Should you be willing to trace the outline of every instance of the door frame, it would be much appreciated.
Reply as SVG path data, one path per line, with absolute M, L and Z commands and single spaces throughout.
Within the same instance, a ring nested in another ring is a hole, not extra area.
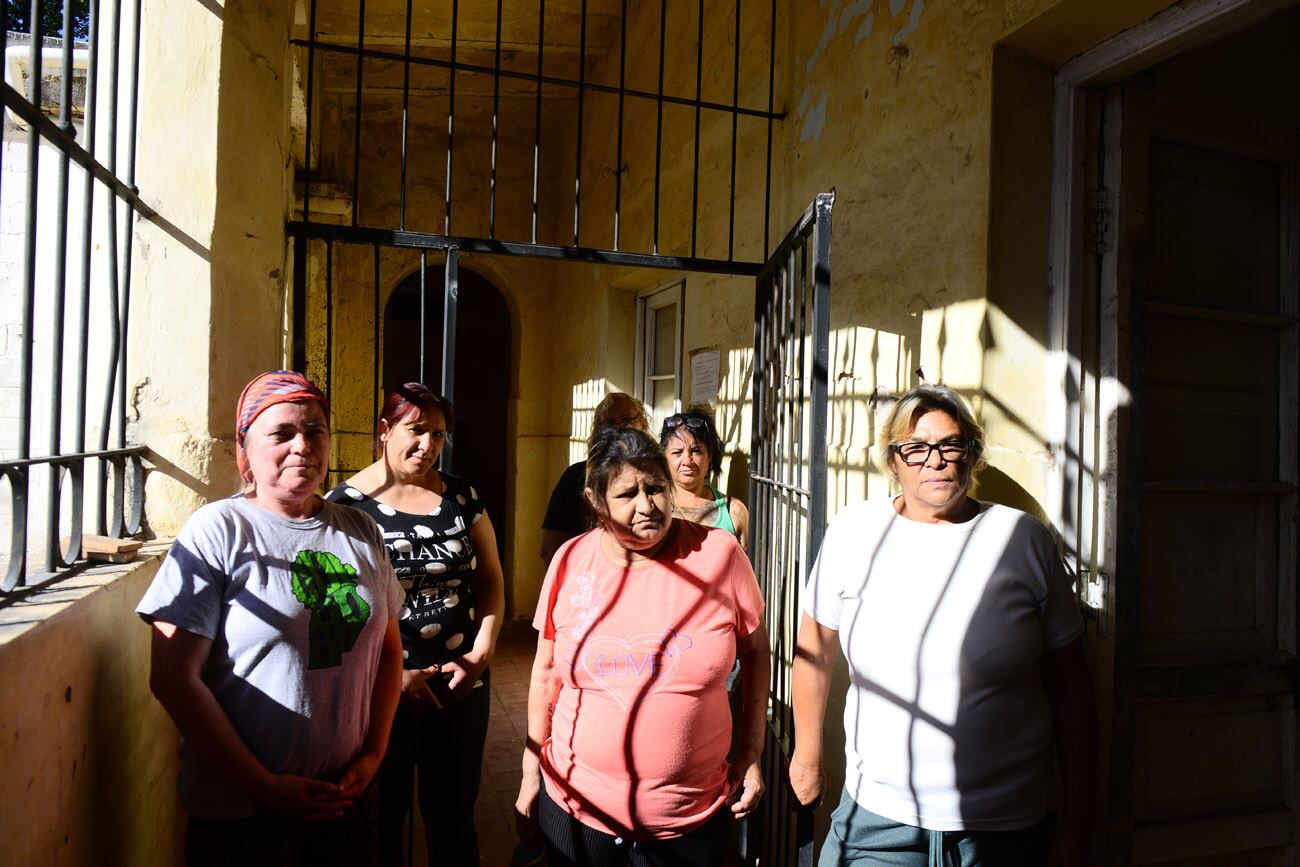
M 1091 612 L 1095 675 L 1099 694 L 1115 696 L 1115 639 L 1107 640 L 1114 625 L 1116 589 L 1111 578 L 1126 544 L 1120 529 L 1122 444 L 1126 435 L 1121 410 L 1130 400 L 1120 372 L 1125 359 L 1122 307 L 1126 300 L 1118 296 L 1117 213 L 1122 206 L 1111 164 L 1102 165 L 1099 179 L 1087 156 L 1096 139 L 1098 100 L 1088 98 L 1090 91 L 1115 82 L 1152 65 L 1250 26 L 1283 8 L 1296 5 L 1295 0 L 1188 0 L 1108 39 L 1061 66 L 1054 78 L 1053 150 L 1049 234 L 1049 294 L 1047 408 L 1049 447 L 1054 459 L 1046 499 L 1048 517 L 1061 534 L 1068 562 L 1078 571 L 1080 603 Z M 1128 780 L 1111 780 L 1112 749 L 1122 747 L 1112 736 L 1131 709 L 1112 704 L 1110 715 L 1101 720 L 1098 762 L 1100 806 L 1127 787 Z M 1105 151 L 1116 152 L 1122 130 L 1114 123 L 1101 127 Z M 1107 847 L 1115 846 L 1105 813 L 1097 814 Z M 1096 286 L 1086 314 L 1082 308 L 1089 284 Z M 1126 853 L 1105 852 L 1106 864 Z M 1090 318 L 1097 324 L 1085 335 L 1085 321 Z

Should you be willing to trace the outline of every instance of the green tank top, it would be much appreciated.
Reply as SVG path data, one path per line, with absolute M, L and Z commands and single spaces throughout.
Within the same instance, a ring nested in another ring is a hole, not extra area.
M 714 501 L 717 507 L 717 517 L 714 527 L 719 528 L 738 536 L 737 531 L 729 511 L 729 505 L 727 496 L 710 484 L 709 488 L 714 497 Z

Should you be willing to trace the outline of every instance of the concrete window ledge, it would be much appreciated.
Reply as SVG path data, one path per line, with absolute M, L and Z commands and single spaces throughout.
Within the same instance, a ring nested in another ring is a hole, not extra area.
M 133 563 L 81 567 L 33 593 L 0 604 L 0 769 L 1 834 L 8 863 L 55 865 L 107 864 L 170 865 L 182 863 L 181 845 L 184 818 L 176 794 L 178 734 L 148 689 L 150 631 L 133 610 L 157 570 L 171 540 L 146 543 Z

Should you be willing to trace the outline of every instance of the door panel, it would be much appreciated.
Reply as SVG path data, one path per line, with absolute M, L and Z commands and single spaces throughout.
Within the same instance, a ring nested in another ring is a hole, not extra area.
M 1130 397 L 1119 431 L 1119 520 L 1122 526 L 1115 578 L 1115 684 L 1109 825 L 1120 841 L 1108 860 L 1116 864 L 1276 864 L 1292 857 L 1296 825 L 1295 662 L 1296 251 L 1295 222 L 1296 132 L 1157 97 L 1147 91 L 1113 90 L 1104 105 L 1104 185 L 1117 194 L 1116 243 L 1096 272 L 1113 298 L 1119 371 Z

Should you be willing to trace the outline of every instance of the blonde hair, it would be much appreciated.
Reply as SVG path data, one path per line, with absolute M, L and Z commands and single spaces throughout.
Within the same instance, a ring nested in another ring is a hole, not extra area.
M 956 422 L 963 438 L 969 440 L 969 455 L 966 461 L 968 472 L 972 475 L 983 466 L 984 444 L 984 433 L 963 399 L 952 389 L 942 385 L 922 384 L 910 390 L 895 403 L 882 425 L 878 441 L 878 459 L 881 467 L 897 480 L 897 474 L 892 447 L 910 435 L 921 417 L 931 411 L 943 411 Z
M 606 427 L 613 426 L 613 417 L 620 404 L 626 402 L 632 409 L 633 413 L 640 416 L 648 429 L 648 420 L 645 405 L 641 400 L 629 394 L 622 392 L 613 392 L 603 398 L 595 408 L 590 439 L 594 440 L 595 436 Z

